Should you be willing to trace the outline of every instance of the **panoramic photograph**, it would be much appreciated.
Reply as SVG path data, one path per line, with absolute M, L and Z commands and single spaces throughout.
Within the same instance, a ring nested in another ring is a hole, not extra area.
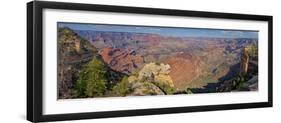
M 258 91 L 258 31 L 252 30 L 239 30 L 219 29 L 176 27 L 166 27 L 131 25 L 122 25 L 79 23 L 57 22 L 57 99 L 64 99 L 90 98 L 113 97 L 143 96 L 162 95 L 183 95 L 209 93 L 223 93 L 253 91 Z

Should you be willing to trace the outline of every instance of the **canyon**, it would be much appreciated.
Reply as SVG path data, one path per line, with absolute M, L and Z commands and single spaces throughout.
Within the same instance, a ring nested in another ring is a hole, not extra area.
M 228 73 L 228 74 L 224 79 L 226 79 L 236 75 L 238 68 L 233 68 L 230 71 L 230 67 L 240 62 L 242 51 L 245 46 L 252 45 L 257 45 L 257 39 L 237 38 L 238 39 L 228 38 L 219 38 L 197 37 L 181 37 L 163 36 L 158 34 L 123 32 L 109 32 L 82 30 L 76 30 L 77 34 L 87 39 L 96 47 L 102 51 L 110 49 L 111 55 L 103 53 L 101 53 L 102 57 L 110 61 L 114 61 L 115 65 L 109 65 L 116 70 L 122 72 L 130 73 L 142 67 L 142 64 L 152 62 L 165 63 L 171 65 L 171 70 L 170 74 L 175 86 L 179 91 L 188 88 L 201 88 L 209 83 L 216 83 Z M 113 56 L 118 54 L 122 51 L 127 53 L 122 54 L 127 57 L 120 58 Z M 133 56 L 129 53 L 135 54 Z
M 202 37 L 181 37 L 165 36 L 157 34 L 147 33 L 125 32 L 107 32 L 88 30 L 73 30 L 69 28 L 61 28 L 59 32 L 59 53 L 58 68 L 59 75 L 58 82 L 59 98 L 68 98 L 79 97 L 79 91 L 75 88 L 76 81 L 80 81 L 83 74 L 81 69 L 89 69 L 84 66 L 90 66 L 90 61 L 97 60 L 91 63 L 100 63 L 102 65 L 97 68 L 106 73 L 101 75 L 106 77 L 105 81 L 104 88 L 100 94 L 94 93 L 94 95 L 113 96 L 155 95 L 200 93 L 215 92 L 244 91 L 257 90 L 258 82 L 257 75 L 258 66 L 257 49 L 258 39 L 244 38 L 224 38 Z M 85 89 L 82 93 L 85 97 L 92 96 L 92 92 L 88 95 L 84 93 Z

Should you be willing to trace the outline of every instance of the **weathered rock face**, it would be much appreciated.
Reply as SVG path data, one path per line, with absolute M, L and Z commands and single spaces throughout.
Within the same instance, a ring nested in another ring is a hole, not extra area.
M 245 86 L 247 87 L 245 88 L 247 88 L 251 91 L 257 91 L 258 89 L 258 76 L 255 76 L 253 77 L 247 82 Z
M 102 58 L 98 53 L 97 49 L 91 44 L 86 40 L 77 35 L 75 32 L 68 28 L 59 28 L 58 43 L 58 92 L 59 90 L 58 97 L 60 99 L 73 98 L 77 98 L 81 92 L 77 92 L 80 91 L 74 86 L 77 86 L 77 81 L 79 78 L 83 78 L 83 75 L 81 75 L 82 71 L 86 69 L 87 68 L 82 68 L 90 62 L 88 61 L 94 61 L 92 60 L 99 61 L 94 63 L 98 63 L 105 64 Z M 105 78 L 106 82 L 105 81 L 106 88 L 110 88 L 115 85 L 116 85 L 116 83 L 120 82 L 124 75 L 124 74 L 117 71 L 112 70 L 109 66 L 105 65 L 100 65 L 94 66 L 92 63 L 90 68 L 87 69 L 98 71 L 105 71 L 105 75 L 99 78 Z M 98 76 L 98 74 L 94 74 L 97 72 L 92 72 L 93 74 Z M 84 84 L 80 84 L 81 87 Z
M 128 95 L 134 96 L 138 96 L 153 95 L 163 95 L 165 94 L 160 88 L 153 84 L 149 82 L 134 82 L 136 83 L 132 83 L 131 89 L 134 90 Z
M 142 69 L 137 73 L 139 74 L 135 74 L 128 77 L 128 82 L 131 86 L 130 87 L 132 91 L 133 92 L 128 95 L 134 96 L 135 95 L 162 95 L 169 94 L 173 93 L 173 89 L 174 85 L 172 80 L 170 76 L 169 77 L 170 67 L 168 64 L 162 64 L 164 63 L 159 64 L 153 63 L 147 63 L 149 64 L 145 64 Z
M 58 84 L 59 95 L 58 93 L 59 98 L 70 98 L 75 95 L 73 93 L 70 88 L 74 87 L 74 82 L 75 82 L 79 75 L 79 70 L 81 66 L 81 64 L 86 62 L 92 59 L 97 54 L 97 50 L 87 42 L 85 41 L 69 28 L 61 28 L 59 29 L 58 40 Z
M 257 46 L 253 46 L 249 45 L 249 46 L 244 47 L 242 52 L 240 64 L 240 68 L 239 75 L 245 75 L 250 72 L 251 73 L 255 73 L 259 71 L 257 71 L 258 67 L 258 57 L 257 52 L 258 54 Z
M 247 47 L 243 48 L 241 59 L 240 64 L 240 68 L 239 75 L 246 75 L 248 70 L 249 57 L 249 53 L 247 52 L 249 52 L 249 48 L 245 48 Z
M 139 55 L 135 54 L 135 52 L 133 51 L 129 51 L 124 49 L 120 49 L 111 47 L 108 47 L 101 49 L 99 53 L 102 57 L 105 62 L 114 70 L 124 73 L 130 73 L 144 63 L 143 58 Z
M 257 91 L 258 89 L 258 77 L 259 76 L 255 75 L 250 77 L 237 76 L 231 79 L 225 81 L 220 84 L 221 85 L 217 87 L 217 91 L 224 92 L 241 91 Z
M 187 54 L 179 54 L 167 60 L 167 62 L 171 67 L 171 72 L 169 72 L 169 76 L 171 76 L 173 82 L 176 88 L 183 89 L 185 89 L 186 85 L 190 84 L 191 81 L 199 76 L 200 68 L 200 60 L 194 56 Z
M 166 64 L 166 65 L 162 63 L 158 65 L 155 63 L 149 63 L 147 64 L 139 71 L 138 80 L 142 81 L 153 82 L 164 82 L 169 85 L 169 86 L 174 87 L 173 81 L 172 80 L 170 76 L 169 77 L 170 69 L 171 69 L 170 65 Z

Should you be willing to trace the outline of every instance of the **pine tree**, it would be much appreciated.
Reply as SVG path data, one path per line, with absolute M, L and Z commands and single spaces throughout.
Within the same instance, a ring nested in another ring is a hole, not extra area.
M 76 87 L 79 93 L 79 96 L 82 97 L 90 97 L 103 96 L 103 95 L 106 90 L 106 85 L 107 81 L 106 76 L 107 69 L 105 63 L 97 59 L 93 59 L 93 60 L 83 66 L 80 75 L 76 84 Z

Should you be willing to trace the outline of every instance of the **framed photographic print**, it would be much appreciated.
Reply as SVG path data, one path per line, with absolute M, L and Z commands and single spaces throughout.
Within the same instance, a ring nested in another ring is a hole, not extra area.
M 27 120 L 35 122 L 100 118 L 145 115 L 192 112 L 263 107 L 272 107 L 272 16 L 223 13 L 148 8 L 71 3 L 36 1 L 27 4 L 27 107 Z

